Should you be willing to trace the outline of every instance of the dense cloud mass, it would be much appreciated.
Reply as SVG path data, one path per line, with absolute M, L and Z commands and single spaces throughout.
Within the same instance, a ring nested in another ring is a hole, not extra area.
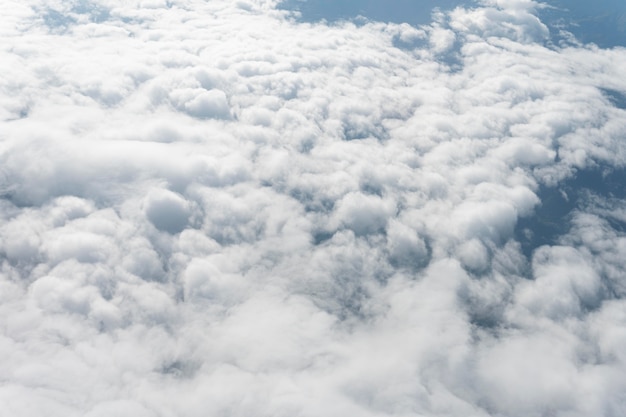
M 554 40 L 531 0 L 489 1 L 434 13 L 432 23 L 422 27 L 372 21 L 303 23 L 273 0 L 4 0 L 0 17 L 0 405 L 2 415 L 21 416 L 620 416 L 626 414 L 626 304 L 626 111 L 617 103 L 626 93 L 626 50 Z

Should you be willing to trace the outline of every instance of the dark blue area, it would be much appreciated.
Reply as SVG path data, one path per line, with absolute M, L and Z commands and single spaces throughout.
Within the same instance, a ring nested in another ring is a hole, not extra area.
M 408 23 L 415 26 L 431 23 L 433 9 L 450 10 L 457 6 L 472 7 L 477 5 L 476 0 L 424 0 L 420 1 L 414 0 L 285 0 L 280 5 L 281 9 L 300 11 L 302 21 L 309 22 L 324 20 L 331 22 L 342 20 L 353 20 L 360 16 L 370 20 L 403 23 Z M 601 47 L 608 48 L 618 46 L 626 46 L 626 1 L 622 0 L 547 0 L 548 7 L 538 9 L 538 15 L 550 28 L 555 41 L 566 41 L 560 33 L 562 29 L 575 35 L 578 40 L 584 43 L 594 43 Z
M 308 22 L 324 20 L 331 22 L 354 19 L 359 15 L 371 20 L 401 23 L 408 23 L 413 25 L 428 24 L 431 20 L 432 11 L 436 8 L 445 9 L 450 9 L 463 4 L 474 4 L 473 0 L 467 1 L 451 0 L 324 0 L 285 0 L 279 8 L 289 10 L 298 10 L 302 15 L 302 20 Z
M 626 95 L 618 91 L 610 89 L 601 88 L 602 93 L 610 100 L 613 105 L 621 109 L 626 109 Z
M 537 207 L 533 216 L 520 219 L 516 227 L 516 238 L 522 245 L 522 250 L 526 256 L 530 257 L 535 249 L 543 245 L 555 244 L 561 236 L 567 233 L 570 227 L 572 215 L 576 209 L 595 204 L 590 197 L 598 198 L 603 202 L 626 199 L 626 168 L 615 169 L 603 168 L 605 169 L 584 170 L 578 171 L 576 175 L 555 187 L 541 187 L 538 193 L 542 205 Z M 616 231 L 626 232 L 626 224 L 614 218 L 607 218 L 607 220 Z
M 549 0 L 548 4 L 553 7 L 543 9 L 539 12 L 539 16 L 551 29 L 557 40 L 559 36 L 559 30 L 564 30 L 572 33 L 580 41 L 584 43 L 594 43 L 599 46 L 605 48 L 620 46 L 626 46 L 626 0 L 597 0 L 593 1 L 571 0 Z

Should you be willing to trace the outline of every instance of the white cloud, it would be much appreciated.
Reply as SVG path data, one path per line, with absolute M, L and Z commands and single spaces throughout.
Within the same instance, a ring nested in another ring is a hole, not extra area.
M 437 14 L 433 24 L 419 28 L 382 22 L 300 23 L 273 1 L 31 1 L 4 4 L 0 27 L 0 135 L 0 349 L 7 365 L 0 370 L 0 399 L 12 415 L 349 415 L 621 415 L 620 395 L 626 383 L 626 359 L 623 354 L 625 241 L 623 193 L 612 176 L 625 168 L 624 110 L 613 106 L 602 91 L 626 92 L 624 49 L 576 45 L 560 48 L 550 46 L 548 28 L 533 14 L 540 5 L 531 1 L 497 1 Z M 536 224 L 535 236 L 551 229 L 549 187 L 560 187 L 572 206 L 559 235 L 547 237 L 545 246 L 527 249 L 517 224 Z M 581 193 L 570 185 L 595 169 L 605 171 L 606 184 Z

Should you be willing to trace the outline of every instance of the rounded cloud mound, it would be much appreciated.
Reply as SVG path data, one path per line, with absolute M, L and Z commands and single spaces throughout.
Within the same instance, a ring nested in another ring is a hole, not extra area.
M 188 224 L 190 212 L 188 202 L 180 196 L 167 190 L 157 190 L 149 193 L 144 203 L 146 216 L 151 223 L 159 230 L 174 234 L 181 232 Z
M 618 99 L 626 94 L 625 48 L 605 49 L 572 41 L 558 44 L 536 13 L 541 5 L 531 0 L 490 1 L 435 13 L 431 24 L 419 27 L 362 20 L 304 23 L 273 0 L 71 1 L 26 0 L 5 2 L 0 17 L 0 52 L 0 328 L 0 404 L 10 416 L 194 416 L 217 415 L 292 416 L 596 416 L 625 414 L 626 234 L 624 111 Z

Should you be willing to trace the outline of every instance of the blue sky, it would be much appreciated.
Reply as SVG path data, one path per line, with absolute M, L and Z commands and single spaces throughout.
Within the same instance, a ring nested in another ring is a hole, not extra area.
M 391 0 L 369 0 L 365 1 L 355 0 L 285 0 L 282 7 L 300 10 L 303 15 L 303 19 L 312 21 L 322 19 L 332 20 L 353 18 L 357 15 L 361 15 L 373 20 L 397 22 L 404 22 L 415 25 L 430 23 L 432 10 L 436 8 L 447 10 L 459 5 L 478 5 L 474 2 L 465 2 L 457 0 L 433 1 Z M 617 0 L 581 1 L 550 0 L 546 2 L 555 9 L 545 10 L 542 14 L 546 19 L 546 23 L 555 25 L 566 23 L 567 29 L 575 34 L 584 41 L 597 43 L 604 46 L 626 45 L 626 2 Z
M 404 21 L 409 22 L 413 20 L 424 23 L 429 20 L 431 10 L 435 8 L 448 9 L 458 5 L 478 5 L 475 1 L 464 2 L 457 0 L 424 0 L 420 1 L 400 0 L 337 0 L 333 1 L 327 0 L 287 0 L 282 3 L 286 7 L 296 7 L 312 18 L 319 17 L 330 19 L 335 19 L 339 17 L 351 17 L 361 14 L 377 20 Z M 591 2 L 579 0 L 549 0 L 544 3 L 568 11 L 571 15 L 581 19 L 588 17 L 599 16 L 610 13 L 621 13 L 626 12 L 626 4 L 619 0 L 600 0 Z
M 376 20 L 399 22 L 405 22 L 413 24 L 424 24 L 430 22 L 432 10 L 437 7 L 447 9 L 463 3 L 455 0 L 436 1 L 430 0 L 423 1 L 397 0 L 386 1 L 368 0 L 363 1 L 353 0 L 334 1 L 330 0 L 288 0 L 284 3 L 284 7 L 291 7 L 299 9 L 303 14 L 304 19 L 311 20 L 322 18 L 330 20 L 350 18 L 360 15 Z

